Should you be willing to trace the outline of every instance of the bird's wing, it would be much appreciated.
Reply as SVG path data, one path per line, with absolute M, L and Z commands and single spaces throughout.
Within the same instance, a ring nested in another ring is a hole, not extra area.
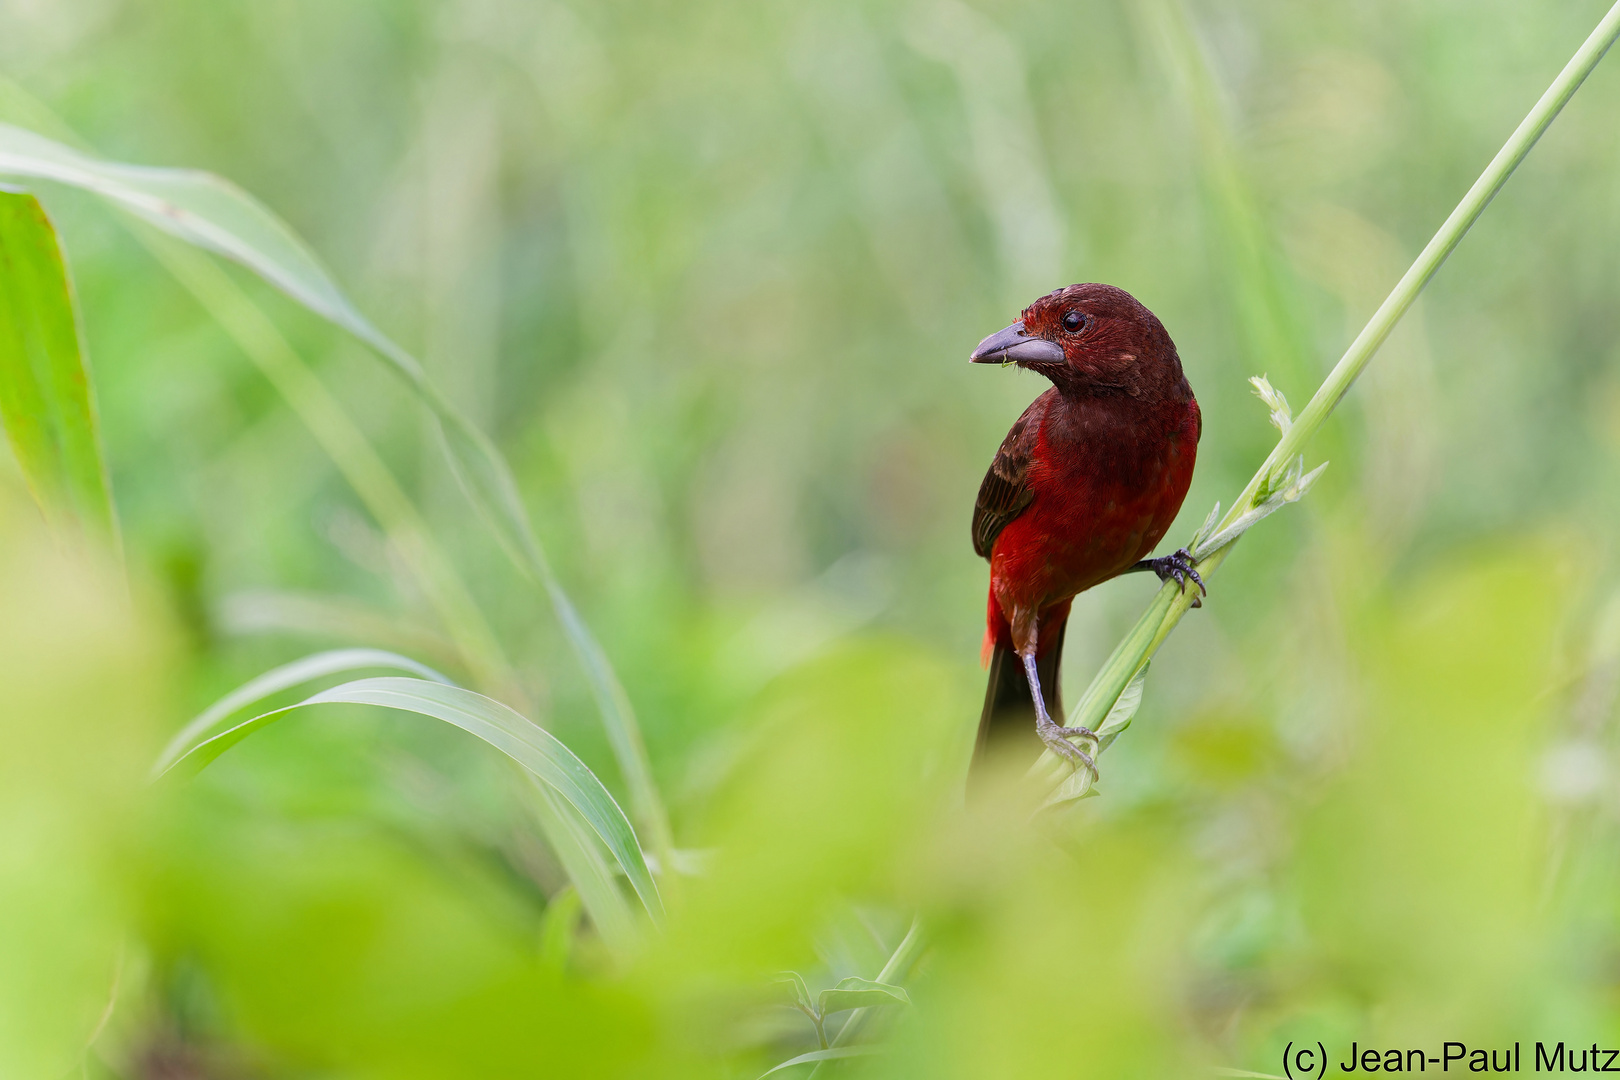
M 976 553 L 989 560 L 996 539 L 1005 526 L 1027 508 L 1035 494 L 1028 482 L 1029 467 L 1044 408 L 1038 398 L 1013 426 L 1004 440 L 983 480 L 977 497 L 972 524 L 972 536 Z

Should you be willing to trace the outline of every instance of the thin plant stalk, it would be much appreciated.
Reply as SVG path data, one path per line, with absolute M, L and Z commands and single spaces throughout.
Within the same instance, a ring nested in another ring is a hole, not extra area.
M 1210 536 L 1223 531 L 1264 502 L 1313 436 L 1317 433 L 1412 303 L 1594 68 L 1620 36 L 1620 5 L 1617 1 L 1526 116 L 1380 306 L 1261 465 Z M 1092 681 L 1069 716 L 1069 724 L 1096 729 L 1142 665 L 1150 659 L 1191 606 L 1197 593 L 1167 581 L 1145 612 Z M 1240 536 L 1240 532 L 1209 552 L 1194 550 L 1200 574 L 1207 579 L 1220 566 Z M 1068 772 L 1049 751 L 1043 754 L 1035 769 L 1054 783 Z
M 877 982 L 898 985 L 905 979 L 926 948 L 927 942 L 921 930 L 920 919 L 914 918 L 906 934 L 876 978 Z M 854 1009 L 838 1032 L 831 1040 L 831 1048 L 835 1049 L 849 1046 L 870 1021 L 873 1008 Z M 809 1080 L 813 1080 L 820 1072 L 822 1063 L 818 1063 L 809 1075 Z

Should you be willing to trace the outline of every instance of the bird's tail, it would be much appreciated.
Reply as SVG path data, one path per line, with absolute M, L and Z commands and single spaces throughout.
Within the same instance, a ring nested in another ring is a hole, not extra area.
M 989 679 L 969 775 L 970 789 L 985 777 L 987 761 L 1017 747 L 1027 747 L 1031 762 L 1042 747 L 1035 730 L 1036 716 L 1030 689 L 1021 659 L 1012 648 L 997 641 L 989 660 Z M 1036 666 L 1048 715 L 1061 724 L 1064 720 L 1059 684 L 1059 673 L 1066 619 L 1041 626 L 1042 636 L 1053 635 L 1053 640 L 1038 653 Z

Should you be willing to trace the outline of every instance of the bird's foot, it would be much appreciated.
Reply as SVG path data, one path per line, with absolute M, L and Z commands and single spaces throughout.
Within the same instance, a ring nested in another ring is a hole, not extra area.
M 1207 595 L 1207 590 L 1200 576 L 1194 567 L 1192 556 L 1188 549 L 1182 548 L 1170 555 L 1154 559 L 1141 560 L 1132 569 L 1152 570 L 1162 582 L 1173 578 L 1181 589 L 1185 589 L 1186 578 L 1190 578 L 1197 585 L 1201 595 Z M 1195 595 L 1191 607 L 1201 607 L 1201 599 Z
M 1074 768 L 1084 767 L 1090 771 L 1094 780 L 1100 778 L 1093 756 L 1068 740 L 1075 736 L 1089 741 L 1095 750 L 1099 745 L 1097 735 L 1089 729 L 1081 726 L 1064 727 L 1042 716 L 1037 723 L 1037 733 L 1045 745 L 1056 754 L 1068 760 Z

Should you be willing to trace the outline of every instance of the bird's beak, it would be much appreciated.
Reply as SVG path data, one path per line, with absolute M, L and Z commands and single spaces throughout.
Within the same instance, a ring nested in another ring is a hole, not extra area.
M 970 355 L 970 362 L 979 363 L 1059 364 L 1065 362 L 1065 355 L 1060 346 L 1040 338 L 1026 336 L 1023 322 L 1019 321 L 984 339 Z

